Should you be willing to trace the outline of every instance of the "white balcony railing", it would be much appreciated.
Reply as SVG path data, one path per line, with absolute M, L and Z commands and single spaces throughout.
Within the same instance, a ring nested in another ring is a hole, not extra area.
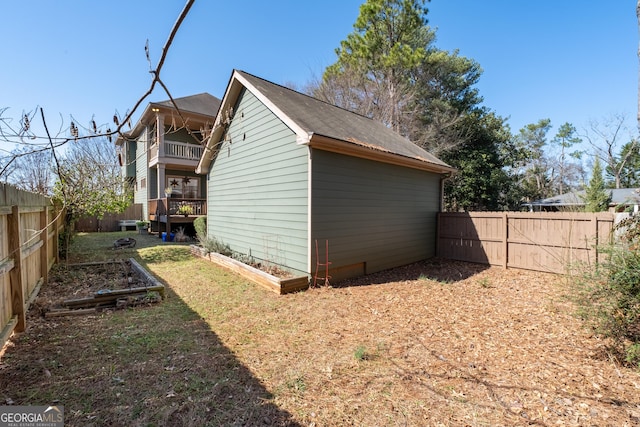
M 202 155 L 203 147 L 199 145 L 183 143 L 184 142 L 170 141 L 165 140 L 164 147 L 164 153 L 165 157 L 169 157 L 182 159 L 199 161 Z

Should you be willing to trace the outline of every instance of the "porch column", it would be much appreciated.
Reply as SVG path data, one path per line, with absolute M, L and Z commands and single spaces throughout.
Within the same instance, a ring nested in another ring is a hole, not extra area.
M 168 200 L 166 198 L 164 190 L 166 186 L 166 176 L 165 165 L 160 162 L 157 166 L 157 193 L 158 205 L 166 203 L 165 209 L 164 209 L 167 216 L 167 222 L 168 220 Z M 158 223 L 158 227 L 159 237 L 161 237 L 160 218 L 157 217 Z
M 156 108 L 156 123 L 156 140 L 158 144 L 158 156 L 160 162 L 163 159 L 165 154 L 164 145 L 164 114 L 160 113 Z
M 165 164 L 161 163 L 157 163 L 157 199 L 161 199 L 166 197 L 164 191 L 166 187 L 166 181 Z

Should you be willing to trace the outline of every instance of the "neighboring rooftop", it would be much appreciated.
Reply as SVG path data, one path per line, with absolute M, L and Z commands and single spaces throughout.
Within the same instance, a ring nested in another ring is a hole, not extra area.
M 199 118 L 200 121 L 208 121 L 215 117 L 221 104 L 220 99 L 205 92 L 199 94 L 173 99 L 181 112 L 195 114 L 202 116 L 209 116 Z M 155 120 L 155 113 L 152 109 L 156 108 L 176 110 L 171 100 L 156 102 L 150 102 L 145 109 L 133 129 L 127 132 L 123 132 L 116 140 L 116 145 L 122 145 L 125 140 L 134 138 L 142 132 L 147 124 Z
M 584 198 L 586 194 L 584 190 L 580 191 L 572 192 L 524 204 L 527 206 L 536 207 L 560 207 L 583 206 L 585 205 Z M 627 188 L 623 189 L 606 189 L 611 192 L 612 199 L 609 206 L 628 205 L 636 205 L 640 204 L 640 189 L 636 188 Z
M 204 115 L 215 116 L 220 106 L 221 100 L 216 97 L 205 92 L 204 93 L 178 98 L 174 98 L 175 103 L 181 111 L 195 113 Z M 169 108 L 175 108 L 171 100 L 167 100 L 155 103 Z

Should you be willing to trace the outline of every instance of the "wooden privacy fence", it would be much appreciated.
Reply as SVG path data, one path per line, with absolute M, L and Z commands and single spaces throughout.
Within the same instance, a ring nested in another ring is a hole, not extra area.
M 132 204 L 123 213 L 116 214 L 106 213 L 102 219 L 95 217 L 83 217 L 78 220 L 75 225 L 75 230 L 79 232 L 112 232 L 121 230 L 119 223 L 120 220 L 143 220 L 143 213 L 142 204 Z
M 611 242 L 615 214 L 609 213 L 486 212 L 462 213 L 444 213 L 438 215 L 438 229 L 437 252 L 440 257 L 458 260 L 502 266 L 506 268 L 517 268 L 556 273 L 566 273 L 570 267 L 582 263 L 592 264 L 598 262 L 602 255 L 598 251 L 598 246 Z
M 0 346 L 6 341 L 13 331 L 20 332 L 26 328 L 26 311 L 37 295 L 42 284 L 47 281 L 50 268 L 58 261 L 58 240 L 59 230 L 63 227 L 62 215 L 56 216 L 50 200 L 43 196 L 18 190 L 8 185 L 0 183 Z

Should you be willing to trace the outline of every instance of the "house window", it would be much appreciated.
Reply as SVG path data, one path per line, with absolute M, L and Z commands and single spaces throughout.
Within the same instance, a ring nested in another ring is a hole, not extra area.
M 140 185 L 141 189 L 145 189 L 146 187 L 146 178 L 142 178 L 140 182 Z
M 170 187 L 172 190 L 171 197 L 174 198 L 195 199 L 200 197 L 200 178 L 189 176 L 179 176 L 167 175 L 165 188 Z

